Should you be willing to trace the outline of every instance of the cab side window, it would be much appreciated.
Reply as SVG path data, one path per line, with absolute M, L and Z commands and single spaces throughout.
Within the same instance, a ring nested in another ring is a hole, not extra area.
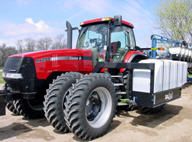
M 129 31 L 130 35 L 130 49 L 134 50 L 136 45 L 135 37 L 134 34 L 133 29 L 130 29 L 130 33 Z
M 111 36 L 111 51 L 113 62 L 121 62 L 123 59 L 126 53 L 127 53 L 131 46 L 130 39 L 130 33 L 128 29 L 126 28 L 128 27 L 120 26 L 119 27 L 115 27 L 112 31 Z

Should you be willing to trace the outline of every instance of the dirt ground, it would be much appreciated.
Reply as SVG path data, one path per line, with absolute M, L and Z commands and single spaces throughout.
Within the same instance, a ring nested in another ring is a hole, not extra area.
M 107 134 L 100 138 L 93 141 L 98 142 L 107 142 L 105 141 L 114 142 L 118 141 L 121 142 L 182 142 L 192 142 L 192 86 L 188 86 L 183 90 L 182 94 L 182 98 L 172 102 L 165 106 L 165 109 L 159 113 L 155 114 L 146 115 L 140 114 L 136 111 L 129 112 L 115 118 L 110 130 Z M 52 127 L 47 123 L 45 119 L 33 120 L 25 120 L 20 116 L 14 116 L 8 112 L 6 116 L 0 117 L 0 141 L 7 142 L 46 142 L 44 141 L 53 142 L 64 142 L 79 141 L 72 133 L 64 134 L 59 134 L 55 132 Z

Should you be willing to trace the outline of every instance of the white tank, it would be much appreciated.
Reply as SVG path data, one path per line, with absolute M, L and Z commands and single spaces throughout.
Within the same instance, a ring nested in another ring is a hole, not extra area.
M 183 66 L 184 66 L 183 62 L 178 62 L 178 68 L 177 79 L 178 77 L 177 83 L 177 87 L 179 87 L 183 85 L 183 75 L 184 77 L 183 72 Z
M 183 86 L 187 81 L 187 76 L 188 70 L 187 72 L 188 64 L 186 62 L 182 62 L 183 64 Z
M 170 78 L 169 80 L 170 76 L 170 66 L 171 62 L 169 61 L 168 61 L 163 60 L 163 65 L 164 63 L 163 70 L 163 78 L 162 76 L 163 82 L 163 90 L 168 90 L 170 87 Z
M 154 93 L 167 90 L 172 89 L 179 87 L 180 87 L 187 82 L 187 64 L 186 62 L 167 60 L 150 59 L 146 59 L 139 62 L 140 63 L 153 63 L 155 64 L 154 81 L 154 89 L 153 91 Z M 150 70 L 144 69 L 134 69 L 133 72 L 133 91 L 150 93 L 150 81 L 151 77 L 150 74 Z
M 149 93 L 150 91 L 150 70 L 139 69 L 135 69 L 133 72 L 133 91 L 144 92 Z M 152 59 L 145 59 L 147 60 L 143 60 L 138 63 L 155 63 L 155 71 L 154 75 L 155 73 L 154 80 L 154 92 L 159 92 L 163 90 L 163 70 L 162 65 L 163 67 L 163 62 L 162 60 Z
M 135 69 L 133 72 L 133 91 L 144 92 L 149 93 L 150 91 L 150 72 L 149 70 Z
M 172 88 L 176 88 L 177 86 L 177 73 L 178 75 L 177 71 L 178 73 L 177 64 L 178 61 L 168 61 L 171 62 L 170 67 L 170 88 L 169 86 L 170 90 Z

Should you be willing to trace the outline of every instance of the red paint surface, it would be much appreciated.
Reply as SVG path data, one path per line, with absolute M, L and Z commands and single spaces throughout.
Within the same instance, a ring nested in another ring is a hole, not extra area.
M 105 22 L 107 21 L 103 21 L 103 18 L 95 18 L 97 19 L 87 20 L 83 22 L 82 22 L 81 26 L 83 26 L 96 23 Z M 128 22 L 129 21 L 122 20 L 122 24 L 123 24 L 129 27 L 133 28 L 134 27 L 132 23 Z M 108 17 L 110 20 L 108 21 L 114 21 L 114 18 Z
M 128 53 L 126 54 L 123 61 L 124 63 L 128 63 L 129 61 L 132 56 L 137 54 L 138 55 L 142 55 L 144 54 L 140 51 L 133 50 L 133 51 L 126 52 Z
M 46 79 L 54 72 L 68 72 L 72 71 L 74 72 L 89 73 L 93 71 L 93 67 L 92 60 L 60 60 L 52 61 L 38 62 L 39 59 L 46 58 L 55 57 L 74 56 L 88 56 L 92 57 L 92 53 L 91 50 L 72 49 L 64 49 L 60 50 L 52 50 L 35 52 L 20 54 L 14 55 L 10 57 L 29 57 L 34 59 L 35 67 L 36 71 L 36 75 L 38 79 Z
M 132 51 L 127 52 L 127 53 L 124 58 L 123 63 L 129 63 L 131 58 L 133 57 L 131 56 L 138 55 L 143 55 L 143 53 L 139 51 L 134 50 Z M 122 73 L 126 70 L 123 68 L 121 68 L 120 71 Z

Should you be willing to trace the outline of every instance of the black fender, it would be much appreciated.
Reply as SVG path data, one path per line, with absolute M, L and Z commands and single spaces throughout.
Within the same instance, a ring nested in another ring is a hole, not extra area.
M 137 63 L 142 60 L 150 58 L 143 54 L 134 54 L 129 58 L 128 63 Z

